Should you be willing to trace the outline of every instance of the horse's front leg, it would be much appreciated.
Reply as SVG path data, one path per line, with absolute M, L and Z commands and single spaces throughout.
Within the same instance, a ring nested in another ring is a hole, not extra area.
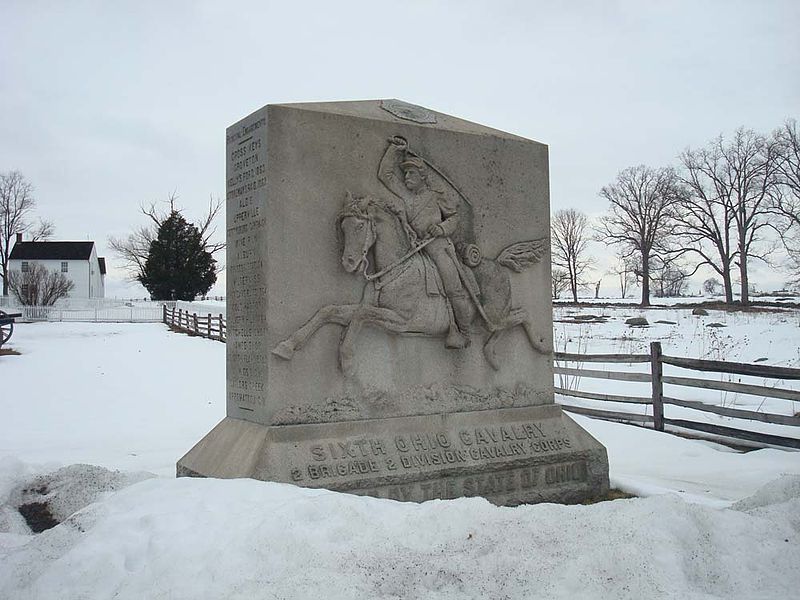
M 356 311 L 343 334 L 339 350 L 340 367 L 345 374 L 351 374 L 353 370 L 355 340 L 365 323 L 377 326 L 391 333 L 409 333 L 418 329 L 410 325 L 408 320 L 392 310 L 368 305 L 363 305 Z
M 300 349 L 319 328 L 327 324 L 334 324 L 345 326 L 349 324 L 354 314 L 362 305 L 356 304 L 348 305 L 328 305 L 317 311 L 311 319 L 288 338 L 280 343 L 273 349 L 272 353 L 287 360 L 291 359 L 296 351 Z

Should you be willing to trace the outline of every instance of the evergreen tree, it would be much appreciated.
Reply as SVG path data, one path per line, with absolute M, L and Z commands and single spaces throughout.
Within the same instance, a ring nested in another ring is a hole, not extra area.
M 154 300 L 192 300 L 199 295 L 205 295 L 216 281 L 215 261 L 210 252 L 206 251 L 202 236 L 198 228 L 187 222 L 177 210 L 173 210 L 167 219 L 162 222 L 158 230 L 156 239 L 151 242 L 147 259 L 142 273 L 136 278 L 148 291 Z

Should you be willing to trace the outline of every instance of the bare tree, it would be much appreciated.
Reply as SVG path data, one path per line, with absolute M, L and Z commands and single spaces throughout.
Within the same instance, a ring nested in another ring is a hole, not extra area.
M 636 274 L 636 266 L 630 258 L 626 259 L 618 255 L 617 263 L 608 271 L 609 274 L 617 276 L 620 287 L 621 298 L 625 298 L 629 288 L 636 284 L 637 279 Z
M 74 282 L 60 272 L 50 271 L 42 264 L 32 261 L 25 272 L 15 270 L 9 271 L 9 288 L 20 303 L 24 305 L 43 306 L 53 305 L 59 299 L 67 296 L 74 287 Z
M 569 275 L 564 269 L 554 268 L 551 273 L 552 281 L 552 287 L 553 299 L 559 299 L 561 293 L 569 287 Z
M 109 237 L 108 244 L 116 255 L 121 258 L 131 280 L 136 281 L 144 272 L 144 266 L 148 257 L 151 243 L 156 239 L 158 229 L 169 217 L 174 212 L 183 213 L 180 209 L 176 207 L 177 197 L 173 192 L 165 203 L 169 206 L 163 210 L 159 208 L 155 202 L 140 207 L 142 214 L 148 218 L 148 224 L 137 228 L 125 238 Z M 221 199 L 209 201 L 208 210 L 198 222 L 192 224 L 200 230 L 205 250 L 213 255 L 225 248 L 225 243 L 212 241 L 215 231 L 214 222 L 224 204 Z M 223 268 L 218 262 L 218 271 Z
M 18 170 L 5 173 L 0 173 L 0 277 L 2 277 L 2 290 L 3 296 L 7 296 L 9 291 L 8 272 L 8 264 L 12 245 L 16 238 L 16 234 L 27 234 L 31 241 L 45 240 L 53 234 L 53 226 L 51 222 L 40 220 L 36 224 L 30 220 L 32 211 L 35 207 L 35 201 L 33 195 L 33 187 Z
M 674 171 L 670 168 L 655 169 L 642 165 L 625 169 L 618 174 L 616 182 L 602 188 L 599 194 L 611 203 L 609 214 L 601 218 L 597 228 L 599 240 L 620 246 L 623 259 L 634 258 L 641 266 L 640 276 L 642 287 L 641 306 L 650 306 L 650 262 L 653 257 L 665 251 L 667 240 L 675 214 L 675 206 L 683 193 Z
M 771 246 L 766 248 L 760 247 L 766 228 L 770 227 L 771 215 L 770 204 L 777 181 L 777 168 L 779 164 L 779 148 L 773 141 L 753 131 L 739 128 L 729 144 L 722 145 L 721 149 L 727 169 L 728 176 L 724 180 L 731 191 L 729 198 L 733 214 L 737 236 L 739 276 L 741 288 L 741 302 L 745 305 L 749 304 L 750 286 L 748 271 L 748 260 L 753 257 L 769 263 L 768 256 L 775 248 Z
M 656 297 L 662 298 L 683 296 L 688 286 L 688 282 L 689 274 L 686 269 L 679 265 L 668 255 L 658 257 L 652 262 L 650 272 L 653 285 Z
M 785 122 L 781 128 L 774 132 L 773 137 L 777 147 L 779 155 L 777 174 L 777 186 L 772 197 L 772 209 L 779 218 L 777 228 L 784 246 L 789 256 L 789 268 L 791 272 L 791 280 L 795 285 L 800 284 L 800 139 L 797 128 L 797 122 L 792 119 Z
M 128 273 L 129 279 L 136 281 L 139 276 L 143 273 L 144 267 L 149 251 L 150 245 L 155 238 L 155 234 L 157 227 L 148 226 L 140 226 L 125 238 L 121 238 L 109 237 L 108 242 L 109 246 L 116 255 L 123 261 L 122 266 Z
M 680 156 L 682 167 L 680 176 L 688 192 L 680 201 L 680 209 L 676 214 L 675 234 L 680 241 L 680 249 L 676 249 L 676 256 L 690 254 L 698 255 L 701 259 L 696 265 L 695 272 L 703 265 L 709 265 L 721 278 L 727 304 L 731 304 L 733 300 L 732 267 L 738 253 L 733 230 L 734 215 L 731 205 L 727 200 L 727 192 L 718 174 L 724 171 L 723 158 L 717 146 L 710 145 L 705 148 L 697 150 L 686 149 Z
M 763 247 L 765 229 L 770 227 L 780 154 L 778 145 L 775 141 L 748 129 L 739 128 L 728 143 L 721 135 L 705 148 L 697 151 L 687 150 L 680 156 L 683 167 L 683 180 L 691 190 L 682 203 L 677 234 L 684 240 L 679 254 L 692 252 L 701 256 L 702 261 L 697 265 L 708 264 L 722 277 L 727 302 L 732 302 L 732 267 L 737 265 L 742 304 L 749 304 L 748 262 L 752 257 L 765 261 L 773 247 Z
M 552 256 L 553 265 L 566 271 L 569 282 L 569 286 L 574 302 L 578 301 L 578 288 L 583 285 L 582 276 L 592 262 L 587 255 L 587 250 L 589 239 L 589 223 L 586 215 L 574 209 L 558 210 L 553 216 L 551 224 Z
M 722 283 L 716 278 L 712 277 L 705 280 L 702 285 L 703 292 L 709 295 L 713 296 L 717 295 L 718 291 L 722 287 Z
M 794 226 L 800 228 L 800 137 L 798 133 L 797 120 L 789 119 L 773 135 L 779 155 L 777 166 L 778 184 L 786 193 L 778 199 L 784 201 L 776 207 L 787 217 Z

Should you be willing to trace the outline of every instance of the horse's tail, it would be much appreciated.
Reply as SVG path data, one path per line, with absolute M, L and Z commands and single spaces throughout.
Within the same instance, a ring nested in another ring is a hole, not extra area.
M 536 240 L 515 243 L 507 247 L 501 251 L 495 260 L 497 263 L 518 273 L 526 269 L 539 262 L 546 248 L 546 238 L 540 238 Z

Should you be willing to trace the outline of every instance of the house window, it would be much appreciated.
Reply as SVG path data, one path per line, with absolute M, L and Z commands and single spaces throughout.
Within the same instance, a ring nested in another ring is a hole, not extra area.
M 23 261 L 21 264 L 21 272 L 25 273 L 29 272 L 29 264 L 27 261 Z
M 28 294 L 29 286 L 28 284 L 23 284 L 21 287 L 21 293 L 23 297 L 27 298 Z
M 68 271 L 68 262 L 64 261 L 62 261 L 61 264 L 61 272 L 63 273 L 67 273 Z

